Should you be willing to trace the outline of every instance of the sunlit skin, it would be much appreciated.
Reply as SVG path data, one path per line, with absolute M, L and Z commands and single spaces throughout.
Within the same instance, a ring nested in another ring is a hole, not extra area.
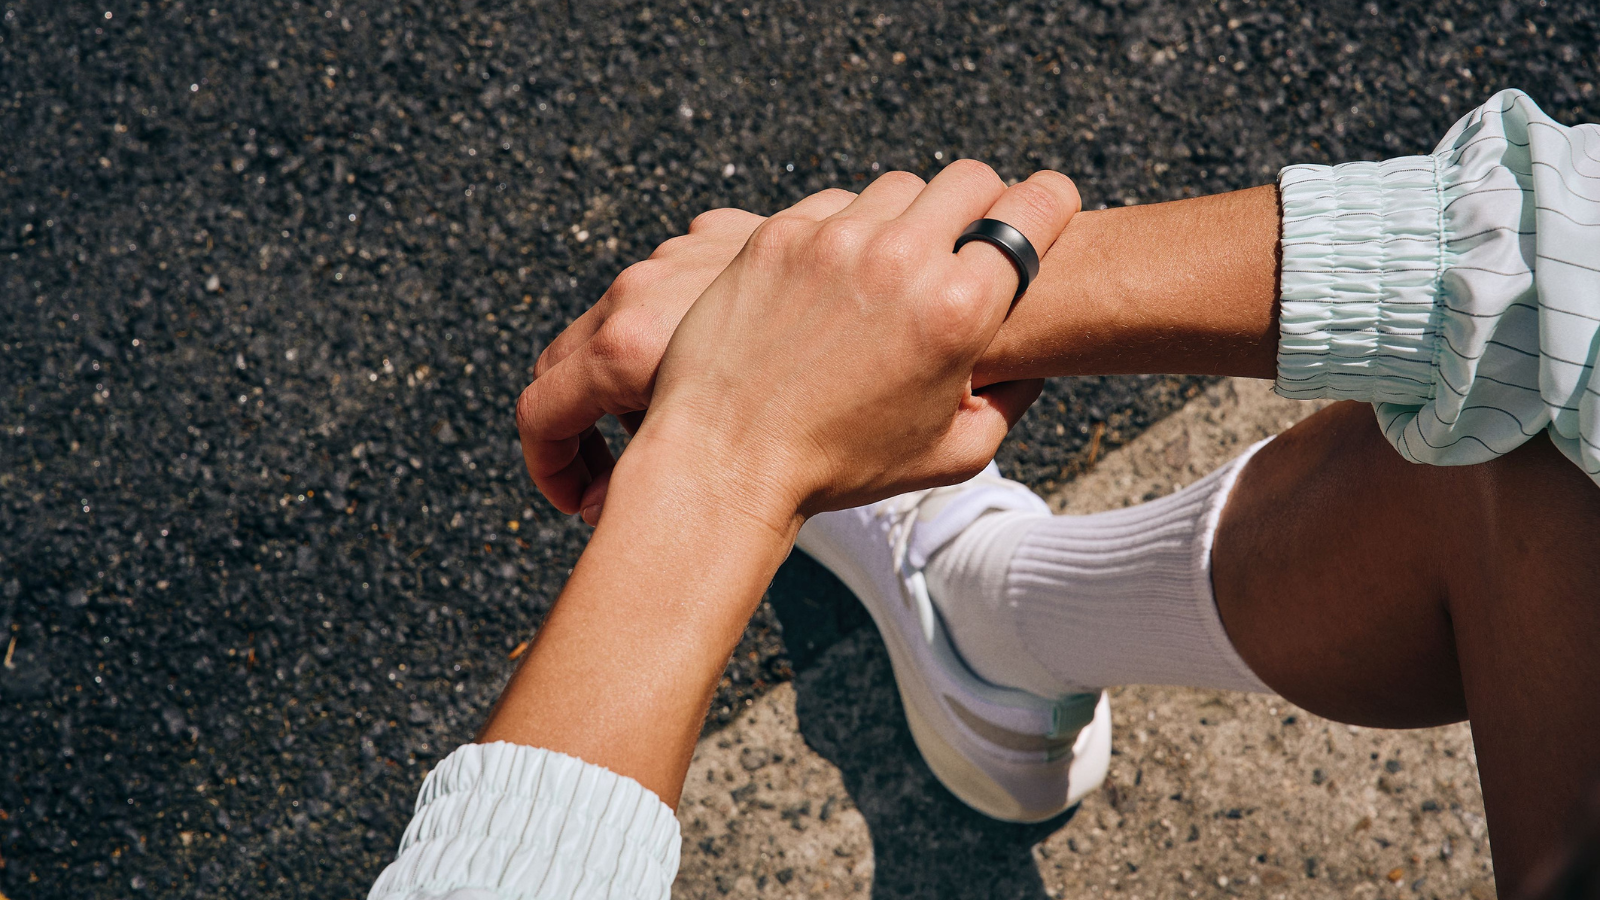
M 1241 655 L 1267 684 L 1311 711 L 1344 722 L 1392 728 L 1472 721 L 1498 879 L 1508 895 L 1562 831 L 1573 801 L 1596 775 L 1594 697 L 1600 688 L 1600 559 L 1586 537 L 1600 532 L 1600 490 L 1540 437 L 1492 464 L 1454 468 L 1409 465 L 1383 440 L 1370 406 L 1341 402 L 1307 419 L 1271 443 L 1245 467 L 1223 516 L 1212 555 L 1218 610 Z M 676 441 L 650 437 L 655 412 L 614 472 L 610 452 L 589 426 L 602 414 L 619 414 L 632 427 L 657 398 L 657 369 L 681 317 L 743 247 L 762 217 L 727 209 L 704 218 L 623 276 L 604 299 L 545 350 L 531 393 L 557 428 L 522 424 L 533 476 L 558 507 L 601 523 L 572 581 L 482 736 L 553 746 L 637 778 L 674 803 L 713 685 L 772 571 L 787 551 L 799 518 L 754 519 L 727 512 L 748 507 L 749 451 L 720 456 L 680 429 Z M 1057 375 L 1183 373 L 1269 377 L 1275 374 L 1279 214 L 1274 186 L 1143 207 L 1077 213 L 1054 238 L 1023 228 L 1043 251 L 1040 276 L 971 365 L 978 387 Z M 840 209 L 854 196 L 838 190 L 806 201 Z
M 1012 382 L 974 396 L 970 389 L 971 368 L 1004 319 L 1017 283 L 1010 262 L 994 247 L 974 242 L 953 256 L 948 249 L 967 223 L 986 214 L 1006 218 L 1046 250 L 1078 207 L 1077 191 L 1066 177 L 1050 172 L 1008 189 L 989 167 L 970 162 L 949 167 L 928 185 L 905 172 L 880 179 L 860 195 L 828 193 L 765 223 L 744 254 L 713 278 L 665 344 L 648 416 L 614 473 L 604 516 L 561 596 L 479 736 L 482 741 L 504 740 L 556 749 L 634 778 L 674 805 L 713 689 L 750 615 L 807 513 L 880 499 L 906 489 L 959 481 L 983 467 L 1008 429 L 1039 393 L 1040 382 Z M 524 435 L 582 431 L 593 399 L 572 394 L 547 372 L 522 398 L 517 416 Z M 567 464 L 560 440 L 523 442 L 531 470 L 556 471 Z

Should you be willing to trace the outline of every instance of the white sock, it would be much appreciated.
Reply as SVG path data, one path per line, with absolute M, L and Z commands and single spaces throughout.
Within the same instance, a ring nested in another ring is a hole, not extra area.
M 961 657 L 986 681 L 1050 696 L 1123 684 L 1164 684 L 1271 693 L 1235 651 L 1217 612 L 1211 581 L 1210 550 L 1223 506 L 1241 467 L 1266 441 L 1259 442 L 1227 465 L 1172 495 L 1133 507 L 1085 516 L 1055 516 L 1031 510 L 1003 509 L 982 513 L 929 557 L 925 573 L 930 594 Z

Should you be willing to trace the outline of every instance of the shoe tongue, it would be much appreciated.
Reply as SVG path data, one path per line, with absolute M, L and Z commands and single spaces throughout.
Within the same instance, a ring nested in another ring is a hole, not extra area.
M 964 484 L 936 490 L 920 503 L 907 549 L 907 562 L 914 568 L 924 568 L 931 557 L 983 515 L 993 511 L 1014 510 L 1048 514 L 1050 507 L 1041 499 L 1021 484 L 1001 480 L 992 463 L 979 476 Z

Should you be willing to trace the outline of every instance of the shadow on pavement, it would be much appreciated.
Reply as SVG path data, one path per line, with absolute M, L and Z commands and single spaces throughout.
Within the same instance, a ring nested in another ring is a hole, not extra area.
M 922 760 L 906 725 L 887 654 L 866 613 L 840 581 L 798 551 L 780 568 L 768 595 L 778 617 L 794 668 L 798 724 L 804 741 L 841 771 L 844 784 L 871 831 L 874 856 L 873 898 L 963 898 L 979 896 L 1041 900 L 1047 896 L 1031 848 L 1071 819 L 1072 812 L 1043 823 L 1023 826 L 999 822 L 972 811 L 941 786 Z

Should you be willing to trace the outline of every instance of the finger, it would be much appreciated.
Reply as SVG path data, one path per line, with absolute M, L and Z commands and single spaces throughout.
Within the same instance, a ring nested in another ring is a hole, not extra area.
M 610 476 L 615 466 L 615 459 L 604 436 L 596 429 L 590 429 L 579 441 L 579 457 L 584 463 L 591 480 L 582 493 L 579 503 L 580 513 L 584 521 L 591 526 L 597 525 Z
M 591 353 L 575 353 L 554 367 L 524 390 L 517 403 L 517 422 L 527 469 L 539 489 L 562 513 L 578 512 L 582 492 L 594 478 L 580 454 L 580 439 L 603 415 L 629 412 L 642 408 L 643 389 L 632 381 L 629 370 L 605 366 Z
M 808 196 L 777 215 L 794 216 L 814 221 L 819 221 L 832 215 L 845 208 L 858 197 L 857 193 L 835 187 Z
M 891 171 L 880 176 L 867 186 L 849 206 L 834 214 L 884 221 L 900 216 L 928 184 L 911 172 Z
M 975 219 L 983 217 L 1006 190 L 1005 184 L 989 166 L 975 160 L 964 159 L 953 162 L 936 175 L 916 197 L 900 217 L 904 223 L 924 231 L 930 238 L 951 247 L 962 230 Z
M 729 207 L 723 207 L 706 211 L 696 216 L 690 223 L 688 231 L 690 235 L 716 234 L 728 232 L 742 232 L 749 234 L 765 217 L 745 210 Z M 670 239 L 667 244 L 673 243 Z
M 604 322 L 605 315 L 601 311 L 601 304 L 597 302 L 571 323 L 547 345 L 536 361 L 534 372 L 535 378 L 540 377 L 586 343 Z
M 581 516 L 587 524 L 594 526 L 598 524 L 608 492 L 610 479 L 615 466 L 615 461 L 607 444 L 605 457 L 592 460 L 580 442 L 580 456 L 584 461 L 592 479 L 583 490 L 578 505 Z M 642 421 L 643 413 L 631 413 L 617 418 L 625 422 L 637 416 L 637 421 Z M 637 429 L 637 423 L 630 428 L 625 424 L 630 434 L 635 433 Z
M 570 458 L 556 471 L 534 478 L 536 485 L 549 502 L 561 512 L 571 514 L 581 510 L 581 500 L 583 493 L 592 482 L 585 462 L 578 452 L 581 441 L 574 437 L 570 442 Z M 525 461 L 532 472 L 532 465 L 528 442 L 524 439 L 523 446 Z M 553 457 L 555 453 L 547 450 L 548 457 Z
M 1041 260 L 1080 206 L 1080 197 L 1071 179 L 1055 171 L 1038 171 L 1025 181 L 1007 188 L 981 217 L 999 220 L 1014 227 L 1025 236 Z M 981 282 L 994 285 L 994 291 L 1008 300 L 1015 295 L 1020 275 L 1016 267 L 1002 251 L 985 241 L 970 241 L 956 254 L 961 266 L 971 271 Z
M 535 377 L 541 376 L 587 343 L 621 304 L 619 296 L 637 291 L 640 283 L 654 284 L 660 281 L 659 275 L 662 271 L 660 265 L 642 261 L 626 266 L 616 277 L 601 298 L 564 329 L 547 347 L 535 365 Z
M 597 525 L 608 492 L 610 476 L 616 462 L 612 459 L 609 465 L 597 471 L 594 464 L 589 464 L 590 471 L 594 473 L 593 480 L 583 492 L 579 504 L 580 510 L 586 522 L 591 525 Z M 636 435 L 645 417 L 644 410 L 619 414 L 616 418 L 629 436 Z M 609 445 L 607 445 L 607 453 L 609 458 Z
M 1008 429 L 1016 424 L 1041 394 L 1044 383 L 1044 379 L 1028 379 L 994 384 L 973 394 L 975 401 L 980 401 L 1001 415 Z
M 604 476 L 596 478 L 584 491 L 580 502 L 581 510 L 581 515 L 586 524 L 597 526 L 603 513 L 604 505 L 608 494 L 610 474 L 608 471 Z

